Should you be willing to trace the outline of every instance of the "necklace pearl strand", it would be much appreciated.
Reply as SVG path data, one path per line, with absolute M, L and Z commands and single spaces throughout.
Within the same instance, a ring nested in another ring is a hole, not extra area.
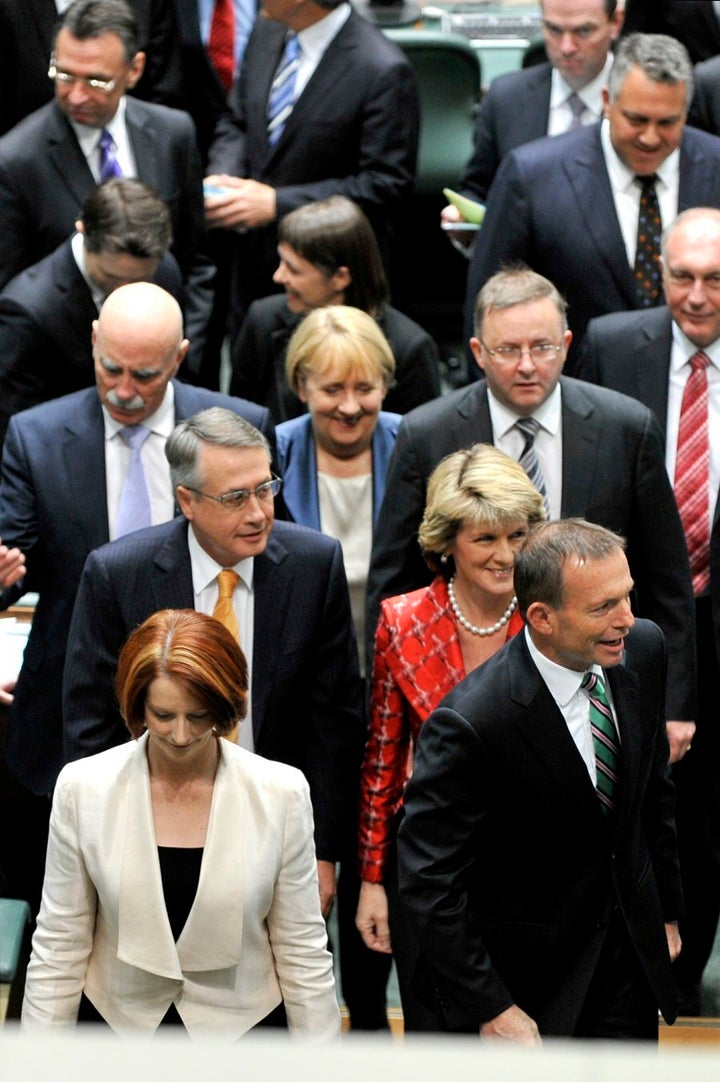
M 448 582 L 447 588 L 451 608 L 459 624 L 472 634 L 477 636 L 484 637 L 494 634 L 507 624 L 517 605 L 517 597 L 513 597 L 504 613 L 496 623 L 489 627 L 481 628 L 471 623 L 462 613 L 459 607 L 455 596 L 454 585 L 455 575 Z

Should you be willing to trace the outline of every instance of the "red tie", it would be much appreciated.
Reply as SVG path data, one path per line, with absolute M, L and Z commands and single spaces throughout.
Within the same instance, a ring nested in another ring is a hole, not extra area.
M 684 529 L 690 561 L 695 596 L 699 596 L 707 587 L 709 582 L 709 474 L 708 401 L 707 368 L 710 362 L 706 354 L 698 350 L 689 360 L 692 370 L 684 389 L 681 407 L 674 485 L 677 503 Z
M 234 56 L 234 15 L 233 0 L 215 0 L 210 35 L 207 48 L 212 63 L 222 84 L 227 92 L 233 85 L 235 63 Z

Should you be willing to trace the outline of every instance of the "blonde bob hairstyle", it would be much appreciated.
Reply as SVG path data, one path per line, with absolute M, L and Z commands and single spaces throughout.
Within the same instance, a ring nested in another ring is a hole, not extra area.
M 306 315 L 291 338 L 287 351 L 286 372 L 288 382 L 293 391 L 299 394 L 309 374 L 320 376 L 334 363 L 339 364 L 343 379 L 355 368 L 360 368 L 373 381 L 380 381 L 386 390 L 394 383 L 395 361 L 389 343 L 374 318 L 362 310 L 347 306 L 334 305 L 313 310 Z
M 492 445 L 476 444 L 470 448 L 455 452 L 442 460 L 429 479 L 425 510 L 418 537 L 425 561 L 433 572 L 450 577 L 454 570 L 454 563 L 446 551 L 454 542 L 460 529 L 467 525 L 482 525 L 493 529 L 502 528 L 517 522 L 526 523 L 528 527 L 546 518 L 543 501 L 520 464 Z
M 167 610 L 157 611 L 131 633 L 120 654 L 115 684 L 120 711 L 133 738 L 139 738 L 145 726 L 145 705 L 149 686 L 156 678 L 165 677 L 179 681 L 201 702 L 218 733 L 228 733 L 247 715 L 248 674 L 245 656 L 230 632 L 216 618 L 191 610 Z

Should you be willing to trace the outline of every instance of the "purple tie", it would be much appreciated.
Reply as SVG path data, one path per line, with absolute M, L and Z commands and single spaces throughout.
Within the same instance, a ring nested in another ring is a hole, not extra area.
M 116 539 L 128 533 L 151 525 L 151 504 L 141 454 L 142 446 L 151 433 L 150 429 L 142 424 L 120 428 L 120 436 L 130 449 L 130 462 L 121 494 L 115 532 Z
M 107 129 L 103 129 L 98 143 L 99 155 L 99 164 L 100 184 L 112 178 L 123 176 L 122 170 L 117 160 L 116 153 L 116 146 L 112 136 Z

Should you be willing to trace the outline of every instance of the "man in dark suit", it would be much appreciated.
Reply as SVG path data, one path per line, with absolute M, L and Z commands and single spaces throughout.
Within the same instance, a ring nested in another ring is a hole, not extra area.
M 306 528 L 273 520 L 272 477 L 267 440 L 243 420 L 225 410 L 207 410 L 177 426 L 166 446 L 175 493 L 184 517 L 129 536 L 91 553 L 82 575 L 69 635 L 64 697 L 65 758 L 76 759 L 125 741 L 129 737 L 117 710 L 112 687 L 118 654 L 129 632 L 154 611 L 164 608 L 193 608 L 216 615 L 220 572 L 232 568 L 240 577 L 232 597 L 236 633 L 247 655 L 251 673 L 250 718 L 241 729 L 239 742 L 257 753 L 299 767 L 309 780 L 313 805 L 322 907 L 327 916 L 335 891 L 335 862 L 354 853 L 357 793 L 363 732 L 359 676 L 348 592 L 339 542 Z
M 47 75 L 59 11 L 55 0 L 0 0 L 0 134 L 4 134 L 25 117 L 52 99 L 53 89 Z M 180 107 L 180 64 L 172 0 L 130 0 L 137 16 L 139 47 L 146 56 L 146 63 L 141 77 L 131 93 L 139 99 Z
M 473 153 L 458 184 L 458 192 L 483 203 L 501 161 L 510 150 L 544 136 L 561 134 L 581 124 L 589 124 L 601 119 L 603 112 L 602 92 L 611 62 L 611 48 L 620 31 L 623 15 L 615 0 L 542 0 L 543 34 L 548 62 L 505 74 L 493 80 L 482 102 L 476 125 Z M 442 213 L 443 222 L 461 221 L 457 208 L 447 206 Z M 581 105 L 574 105 L 578 96 Z
M 147 185 L 136 179 L 115 178 L 94 189 L 84 204 L 73 238 L 63 242 L 53 253 L 21 273 L 0 292 L 0 447 L 11 416 L 23 409 L 94 384 L 91 327 L 106 296 L 116 287 L 135 281 L 152 280 L 182 302 L 182 283 L 175 259 L 167 253 L 171 239 L 170 217 L 166 206 Z
M 422 726 L 398 841 L 400 894 L 422 951 L 415 977 L 417 989 L 437 1016 L 438 1028 L 533 1045 L 546 1036 L 657 1041 L 657 1008 L 671 1024 L 677 1014 L 671 964 L 681 949 L 677 923 L 682 901 L 673 818 L 673 788 L 668 778 L 663 695 L 666 649 L 661 631 L 649 621 L 635 621 L 629 604 L 633 584 L 621 538 L 594 524 L 571 520 L 537 526 L 515 560 L 515 586 L 527 629 L 459 684 Z
M 715 135 L 720 135 L 720 58 L 715 56 L 696 66 L 694 73 L 694 94 L 689 113 L 689 123 L 702 130 Z
M 657 198 L 659 220 L 669 222 L 679 211 L 694 205 L 720 205 L 720 140 L 684 126 L 692 89 L 692 70 L 683 47 L 669 38 L 637 34 L 622 40 L 617 49 L 606 94 L 606 121 L 553 139 L 536 142 L 508 153 L 495 179 L 469 272 L 465 319 L 470 332 L 474 300 L 483 283 L 503 265 L 521 260 L 552 279 L 568 301 L 570 325 L 576 338 L 570 361 L 571 371 L 588 321 L 596 315 L 642 307 L 658 301 L 661 277 L 657 271 L 649 288 L 636 278 L 645 240 L 638 246 L 639 220 L 644 181 L 648 198 Z
M 414 175 L 419 126 L 417 93 L 411 68 L 399 49 L 341 0 L 266 0 L 249 41 L 239 79 L 231 97 L 236 121 L 231 125 L 221 121 L 210 158 L 208 183 L 226 191 L 206 198 L 208 225 L 247 232 L 237 239 L 233 301 L 237 325 L 252 299 L 277 291 L 271 279 L 277 263 L 275 222 L 300 205 L 335 194 L 347 195 L 362 207 L 376 230 L 381 246 L 387 249 L 388 224 L 394 208 L 411 187 Z M 289 111 L 284 123 L 268 134 L 269 98 L 290 31 L 301 50 Z
M 23 784 L 38 794 L 50 793 L 63 762 L 60 695 L 67 632 L 78 582 L 87 553 L 115 537 L 125 478 L 129 468 L 130 453 L 120 437 L 122 428 L 144 424 L 151 432 L 141 454 L 150 498 L 152 522 L 168 521 L 175 512 L 174 496 L 163 454 L 164 443 L 175 423 L 202 408 L 217 404 L 229 407 L 272 435 L 268 411 L 247 402 L 185 385 L 174 379 L 188 347 L 177 302 L 155 285 L 141 283 L 120 287 L 109 296 L 95 325 L 94 350 L 97 386 L 41 405 L 12 417 L 4 447 L 0 480 L 0 536 L 6 547 L 24 554 L 27 572 L 23 581 L 0 595 L 4 607 L 25 590 L 36 590 L 40 596 L 11 711 L 5 741 L 5 756 L 10 767 Z
M 381 599 L 415 589 L 430 581 L 416 542 L 429 476 L 445 455 L 478 442 L 492 443 L 518 460 L 532 450 L 539 464 L 551 518 L 583 517 L 626 536 L 640 613 L 658 622 L 669 641 L 668 723 L 685 750 L 688 742 L 686 724 L 695 718 L 694 617 L 692 586 L 682 527 L 664 463 L 661 433 L 650 411 L 629 397 L 560 376 L 571 334 L 566 329 L 564 301 L 548 280 L 526 269 L 498 273 L 487 283 L 477 300 L 476 331 L 470 345 L 486 379 L 413 411 L 403 418 L 389 470 L 374 543 L 370 571 L 368 628 L 375 628 Z M 534 422 L 534 439 L 519 428 L 527 418 Z
M 720 484 L 720 408 L 717 389 L 720 384 L 720 210 L 698 208 L 684 212 L 666 231 L 663 247 L 663 280 L 667 307 L 605 316 L 590 322 L 577 376 L 634 397 L 654 411 L 664 437 L 666 467 L 682 503 L 683 416 L 700 408 L 707 428 L 708 468 L 704 476 L 693 473 L 692 496 L 701 522 L 687 512 L 684 522 L 694 575 L 698 662 L 698 714 L 692 754 L 676 766 L 673 773 L 676 785 L 678 834 L 686 916 L 680 925 L 685 949 L 676 969 L 682 1014 L 700 1014 L 701 978 L 713 947 L 720 911 L 720 739 L 714 702 L 720 678 L 717 649 L 712 628 L 711 593 L 719 587 L 713 580 L 709 549 L 712 524 L 718 521 L 717 491 Z M 701 354 L 709 362 L 699 380 L 707 386 L 707 400 L 693 404 L 693 359 Z
M 184 304 L 187 330 L 193 344 L 187 372 L 198 372 L 206 325 L 211 309 L 214 268 L 203 252 L 205 232 L 200 162 L 190 118 L 180 111 L 127 98 L 126 91 L 136 85 L 143 71 L 144 57 L 137 49 L 137 28 L 132 10 L 124 0 L 77 0 L 66 13 L 54 43 L 55 100 L 25 119 L 0 141 L 0 285 L 53 250 L 72 232 L 80 208 L 95 184 L 111 175 L 137 176 L 150 185 L 169 206 L 173 228 L 173 251 L 182 272 L 185 291 Z

